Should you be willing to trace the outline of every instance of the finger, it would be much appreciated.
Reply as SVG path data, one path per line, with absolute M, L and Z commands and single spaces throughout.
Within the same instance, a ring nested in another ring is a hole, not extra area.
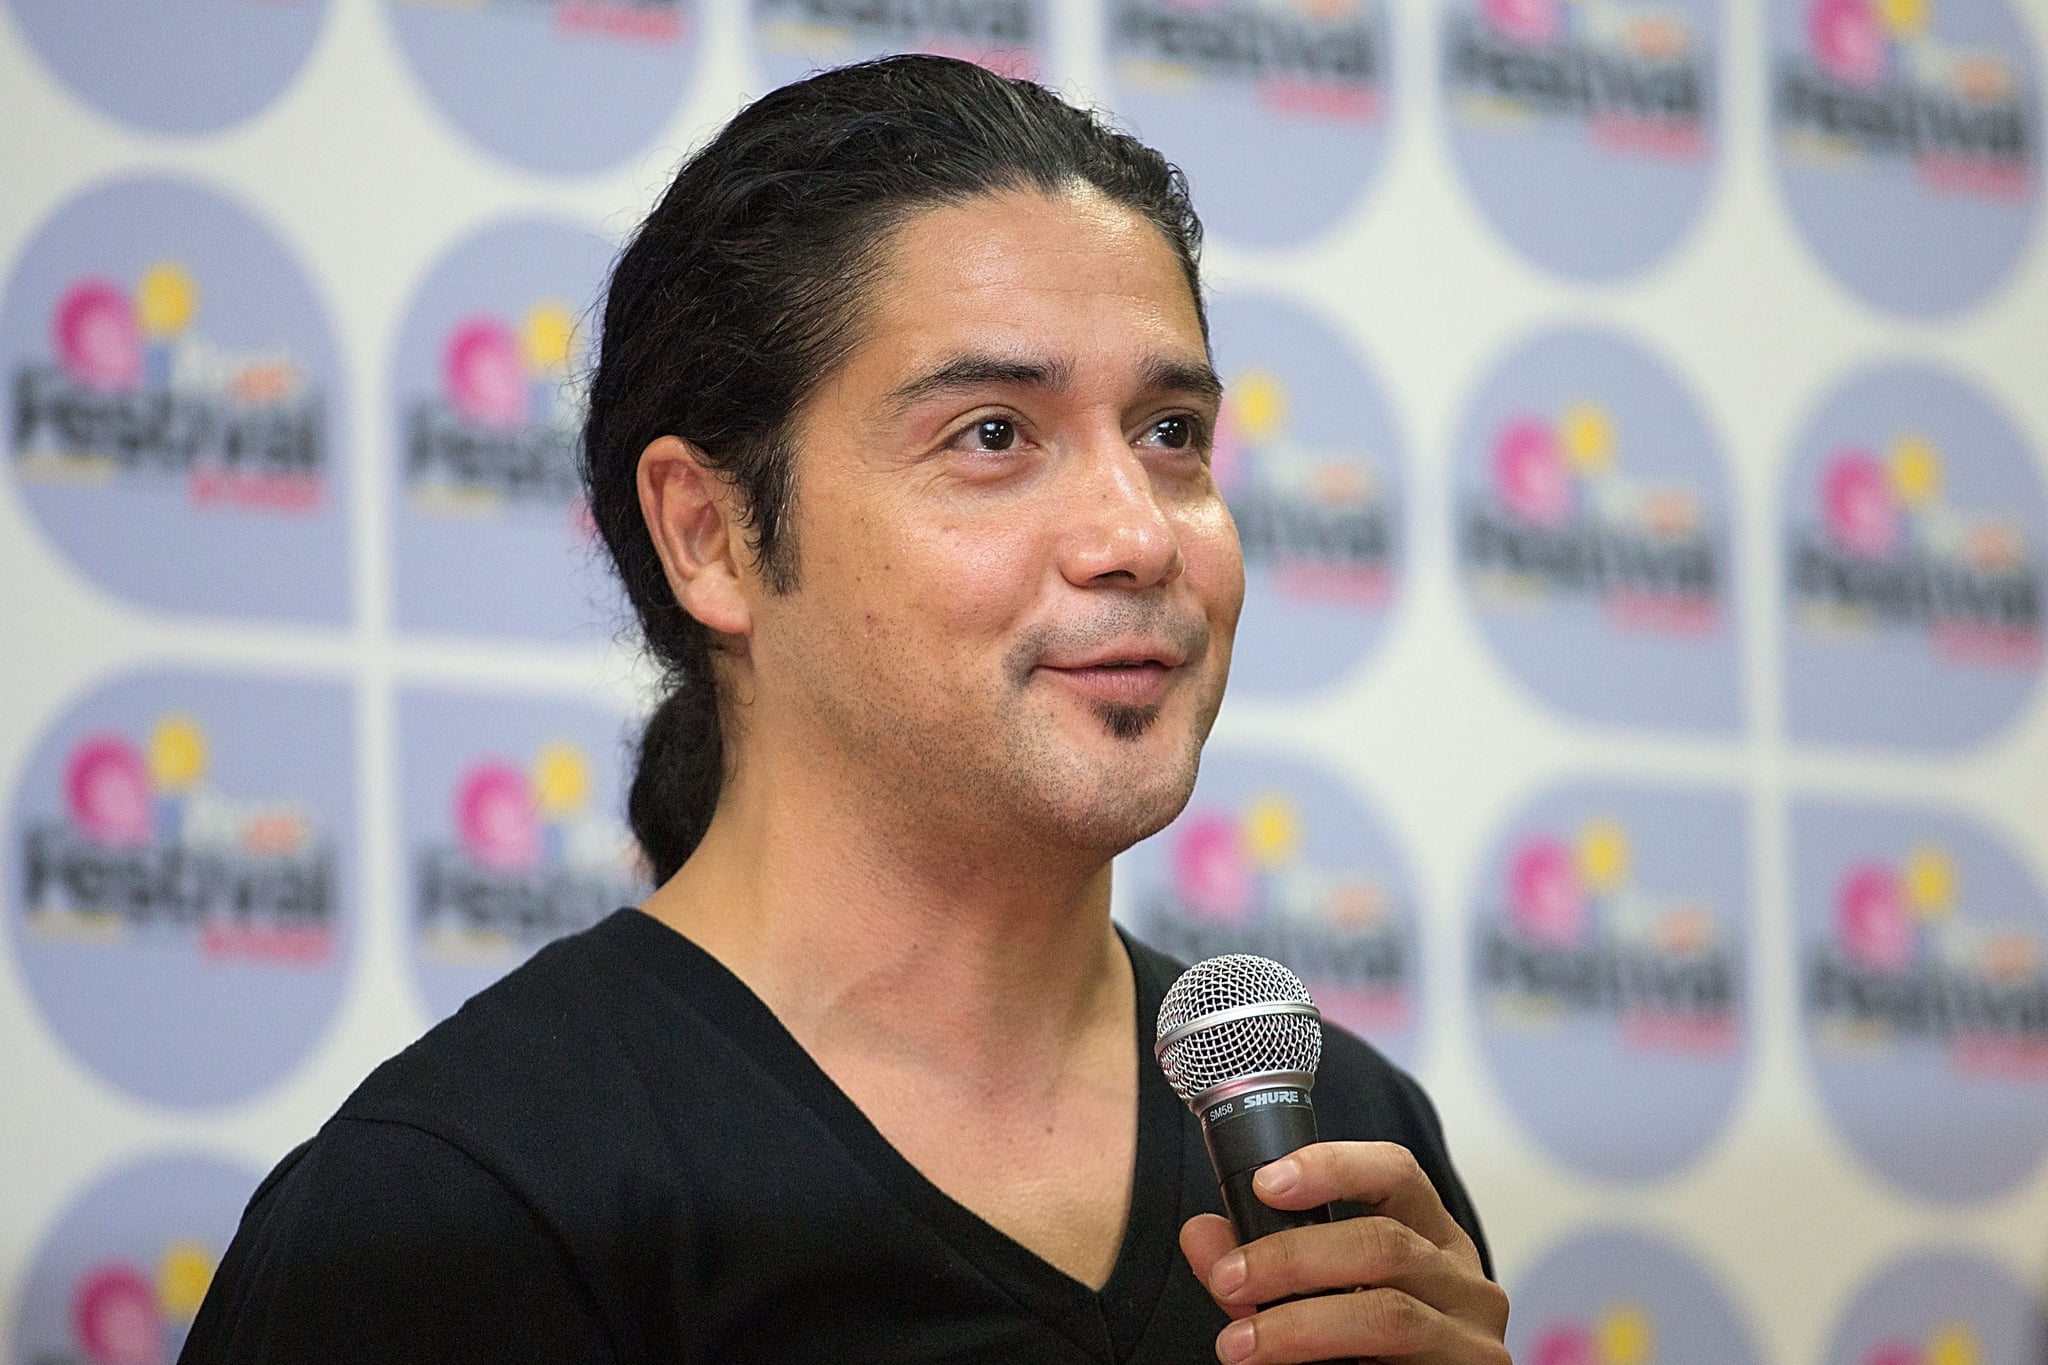
M 1300 1210 L 1337 1200 L 1353 1200 L 1366 1204 L 1371 1211 L 1397 1219 L 1439 1247 L 1469 1251 L 1476 1262 L 1476 1248 L 1446 1209 L 1425 1172 L 1407 1148 L 1391 1142 L 1322 1142 L 1305 1147 L 1259 1170 L 1253 1185 L 1261 1200 L 1276 1208 Z
M 1354 1293 L 1325 1296 L 1277 1305 L 1226 1327 L 1217 1339 L 1217 1356 L 1228 1365 L 1267 1365 L 1340 1359 L 1408 1359 L 1452 1365 L 1512 1365 L 1502 1342 L 1442 1314 L 1397 1289 L 1377 1288 Z
M 1234 1253 L 1238 1245 L 1234 1230 L 1228 1220 L 1215 1214 L 1201 1214 L 1189 1219 L 1180 1230 L 1180 1246 L 1197 1280 L 1209 1286 L 1215 1268 L 1223 1258 Z M 1232 1304 L 1217 1298 L 1218 1305 L 1234 1318 L 1242 1318 L 1256 1310 L 1253 1303 Z
M 1272 1304 L 1294 1296 L 1363 1287 L 1396 1289 L 1450 1316 L 1489 1325 L 1506 1323 L 1506 1297 L 1497 1285 L 1411 1228 L 1389 1217 L 1377 1215 L 1282 1231 L 1221 1255 L 1210 1268 L 1208 1283 L 1213 1297 L 1225 1307 Z

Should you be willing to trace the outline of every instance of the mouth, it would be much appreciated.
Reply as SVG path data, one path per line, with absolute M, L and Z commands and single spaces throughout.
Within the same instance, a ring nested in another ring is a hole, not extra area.
M 1113 657 L 1064 665 L 1040 664 L 1040 671 L 1095 702 L 1127 707 L 1152 707 L 1160 704 L 1181 665 L 1159 657 Z

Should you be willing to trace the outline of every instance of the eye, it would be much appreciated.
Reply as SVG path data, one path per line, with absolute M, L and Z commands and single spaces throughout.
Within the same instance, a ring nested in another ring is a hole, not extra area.
M 1017 432 L 1015 423 L 1005 418 L 987 418 L 977 423 L 962 434 L 974 449 L 989 452 L 1000 452 L 1010 450 L 1016 442 Z
M 1189 448 L 1194 442 L 1194 425 L 1191 419 L 1184 416 L 1173 416 L 1155 423 L 1152 430 L 1161 445 L 1169 449 L 1179 450 Z

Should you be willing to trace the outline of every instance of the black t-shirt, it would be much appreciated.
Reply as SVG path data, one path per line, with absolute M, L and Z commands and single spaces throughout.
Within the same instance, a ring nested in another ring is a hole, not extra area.
M 477 1361 L 477 1365 L 795 1361 L 1209 1362 L 1224 1318 L 1184 1263 L 1175 1239 L 1186 1218 L 1222 1207 L 1198 1127 L 1153 1066 L 1141 1064 L 1134 1182 L 1128 1225 L 1110 1281 L 1099 1293 L 1067 1276 L 941 1192 L 896 1151 L 742 982 L 690 941 L 639 911 L 619 911 L 593 929 L 550 945 L 371 1075 L 317 1136 L 287 1156 L 253 1196 L 180 1360 L 258 1365 Z M 1322 1137 L 1400 1141 L 1414 1151 L 1459 1223 L 1479 1242 L 1481 1232 L 1420 1086 L 1355 1037 L 1330 1027 L 1314 1096 Z M 1141 1049 L 1178 964 L 1130 939 Z

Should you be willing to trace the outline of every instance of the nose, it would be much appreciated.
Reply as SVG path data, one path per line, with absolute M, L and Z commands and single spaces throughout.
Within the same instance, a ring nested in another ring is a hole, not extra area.
M 1184 570 L 1178 528 L 1169 516 L 1145 463 L 1120 434 L 1105 435 L 1071 461 L 1072 480 L 1060 568 L 1069 582 L 1082 587 L 1112 586 L 1146 590 L 1173 582 Z

